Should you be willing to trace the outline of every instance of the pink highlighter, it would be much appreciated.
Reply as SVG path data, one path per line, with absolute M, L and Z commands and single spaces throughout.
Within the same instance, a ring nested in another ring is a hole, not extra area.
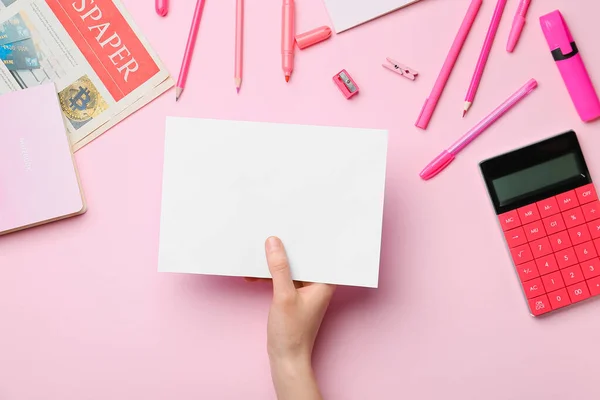
M 557 65 L 577 111 L 582 121 L 588 122 L 600 117 L 600 101 L 582 59 L 576 44 L 566 23 L 560 11 L 557 10 L 540 18 L 541 26 L 548 43 L 554 59 Z

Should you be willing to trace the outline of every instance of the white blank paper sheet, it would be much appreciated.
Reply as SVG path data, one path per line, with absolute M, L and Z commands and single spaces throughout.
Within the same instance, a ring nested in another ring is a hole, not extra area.
M 294 280 L 366 287 L 377 287 L 378 283 L 387 147 L 387 131 L 377 130 L 168 117 L 166 127 L 165 150 L 159 255 L 159 271 L 231 276 L 270 277 L 264 254 L 264 243 L 268 236 L 280 236 L 287 250 Z
M 396 10 L 419 1 L 420 0 L 323 0 L 327 9 L 336 33 L 339 33 L 379 17 Z

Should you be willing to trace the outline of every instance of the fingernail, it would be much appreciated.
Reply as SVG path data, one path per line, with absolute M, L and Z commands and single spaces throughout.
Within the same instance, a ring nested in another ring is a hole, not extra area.
M 279 250 L 281 247 L 281 243 L 279 239 L 275 237 L 269 237 L 267 240 L 267 251 L 269 252 L 273 252 Z

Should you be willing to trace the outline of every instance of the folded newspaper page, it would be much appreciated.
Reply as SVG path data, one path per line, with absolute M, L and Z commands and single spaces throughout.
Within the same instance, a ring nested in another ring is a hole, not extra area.
M 0 94 L 50 82 L 55 83 L 74 152 L 79 149 L 172 87 L 174 83 L 165 67 L 135 24 L 119 0 L 0 0 L 0 90 Z

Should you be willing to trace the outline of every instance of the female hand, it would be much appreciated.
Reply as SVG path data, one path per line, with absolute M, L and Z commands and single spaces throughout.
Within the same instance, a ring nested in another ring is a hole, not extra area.
M 267 347 L 271 365 L 272 377 L 279 400 L 301 399 L 306 400 L 321 399 L 312 368 L 311 360 L 313 347 L 324 316 L 335 289 L 333 285 L 310 283 L 299 283 L 292 280 L 288 259 L 283 244 L 280 239 L 273 237 L 266 240 L 266 256 L 273 283 L 273 299 L 269 314 L 267 334 L 268 338 Z

